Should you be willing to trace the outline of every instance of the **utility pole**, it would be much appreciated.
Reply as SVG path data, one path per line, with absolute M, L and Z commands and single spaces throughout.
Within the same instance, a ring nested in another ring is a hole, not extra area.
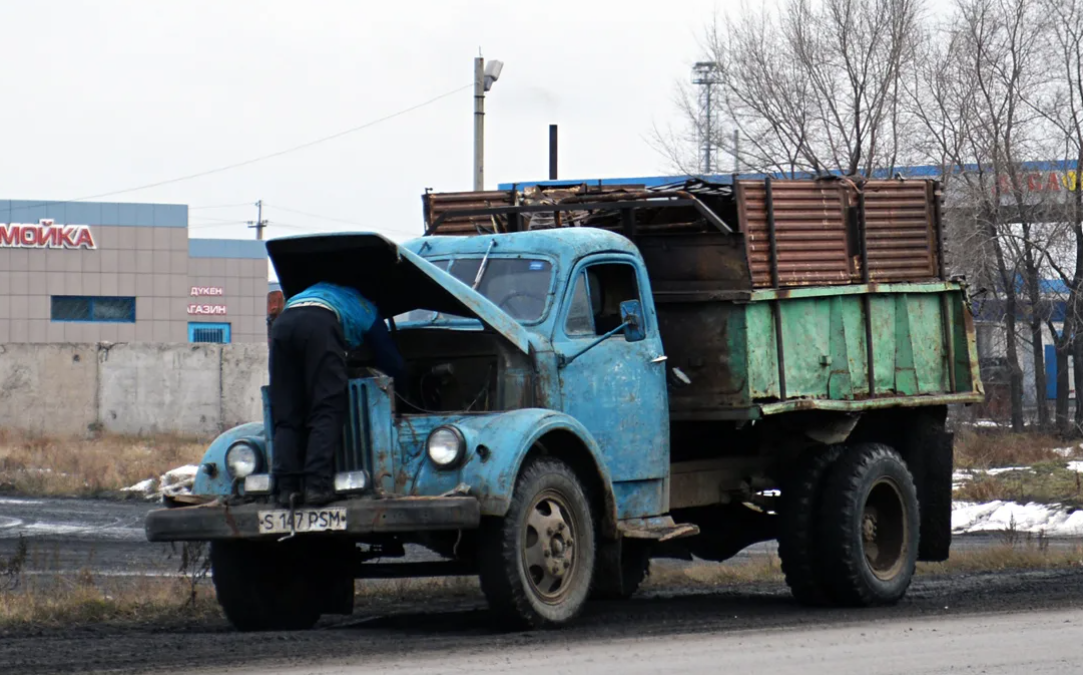
M 700 87 L 700 113 L 703 121 L 700 132 L 700 138 L 702 157 L 702 173 L 706 175 L 711 174 L 714 168 L 712 164 L 712 157 L 714 150 L 713 88 L 718 82 L 716 70 L 718 65 L 713 62 L 698 62 L 693 65 L 692 78 L 692 83 Z
M 485 94 L 499 78 L 503 65 L 500 60 L 492 60 L 487 65 L 483 57 L 479 56 L 474 59 L 474 172 L 473 187 L 474 191 L 484 191 L 484 104 Z
M 262 200 L 258 200 L 255 204 L 258 210 L 257 221 L 248 221 L 248 227 L 256 229 L 256 240 L 263 240 L 263 231 L 267 224 L 267 221 L 262 218 Z
M 485 91 L 484 86 L 484 58 L 480 56 L 474 59 L 474 172 L 473 187 L 474 191 L 482 191 L 484 187 L 484 104 Z
M 740 137 L 738 129 L 734 129 L 733 136 L 733 146 L 734 168 L 734 173 L 739 174 L 741 169 L 740 162 Z

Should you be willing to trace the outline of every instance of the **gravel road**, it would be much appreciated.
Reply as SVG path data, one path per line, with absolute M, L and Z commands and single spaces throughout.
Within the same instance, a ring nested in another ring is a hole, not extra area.
M 643 675 L 658 673 L 757 673 L 767 666 L 773 675 L 805 675 L 822 673 L 834 675 L 915 675 L 959 672 L 1012 675 L 1020 674 L 1077 675 L 1083 668 L 1083 652 L 1079 642 L 1083 628 L 1083 611 L 1071 611 L 965 616 L 936 619 L 905 619 L 792 630 L 754 630 L 664 637 L 618 638 L 572 644 L 553 649 L 550 645 L 523 645 L 508 649 L 457 650 L 451 653 L 334 662 L 282 668 L 267 665 L 230 672 L 287 675 L 354 675 L 391 672 L 401 675 L 432 675 L 446 673 L 516 673 L 520 675 L 600 674 Z

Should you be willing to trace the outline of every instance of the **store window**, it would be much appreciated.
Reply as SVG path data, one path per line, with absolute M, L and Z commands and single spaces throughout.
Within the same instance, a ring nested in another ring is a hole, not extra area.
M 231 343 L 231 324 L 227 323 L 215 323 L 193 322 L 188 325 L 189 331 L 189 341 L 196 343 Z
M 136 319 L 136 301 L 134 297 L 72 296 L 51 296 L 51 320 L 63 322 L 99 322 L 134 323 Z

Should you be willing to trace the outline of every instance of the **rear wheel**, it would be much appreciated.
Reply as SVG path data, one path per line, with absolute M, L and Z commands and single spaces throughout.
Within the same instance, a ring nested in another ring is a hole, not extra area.
M 868 443 L 854 446 L 842 456 L 828 474 L 819 515 L 819 546 L 824 565 L 824 575 L 832 596 L 839 603 L 856 606 L 893 604 L 903 597 L 911 582 L 916 565 L 920 523 L 918 498 L 912 477 L 904 461 L 892 448 L 882 444 Z
M 818 554 L 817 518 L 825 476 L 844 451 L 843 446 L 829 446 L 807 451 L 799 458 L 782 487 L 778 546 L 782 569 L 787 584 L 796 600 L 801 603 L 815 606 L 829 604 L 830 598 L 824 581 Z
M 579 613 L 590 591 L 595 559 L 595 538 L 594 523 L 588 499 L 575 473 L 563 462 L 546 458 L 532 462 L 518 478 L 509 509 L 504 517 L 487 520 L 482 526 L 479 567 L 481 586 L 492 609 L 517 625 L 535 627 L 558 625 L 569 621 Z
M 320 617 L 320 595 L 315 587 L 313 571 L 304 569 L 299 552 L 285 546 L 261 542 L 231 541 L 216 541 L 211 543 L 211 559 L 213 579 L 218 601 L 231 625 L 242 631 L 287 630 L 304 630 L 312 627 Z

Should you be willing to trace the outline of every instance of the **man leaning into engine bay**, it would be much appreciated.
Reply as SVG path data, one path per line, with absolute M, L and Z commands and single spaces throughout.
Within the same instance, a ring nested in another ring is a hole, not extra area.
M 348 406 L 347 352 L 364 344 L 370 351 L 377 368 L 398 381 L 405 381 L 405 365 L 375 305 L 355 289 L 321 281 L 290 298 L 272 325 L 270 352 L 270 401 L 273 426 L 273 467 L 276 501 L 282 508 L 300 505 L 321 506 L 334 500 L 333 477 L 333 453 L 340 443 Z

